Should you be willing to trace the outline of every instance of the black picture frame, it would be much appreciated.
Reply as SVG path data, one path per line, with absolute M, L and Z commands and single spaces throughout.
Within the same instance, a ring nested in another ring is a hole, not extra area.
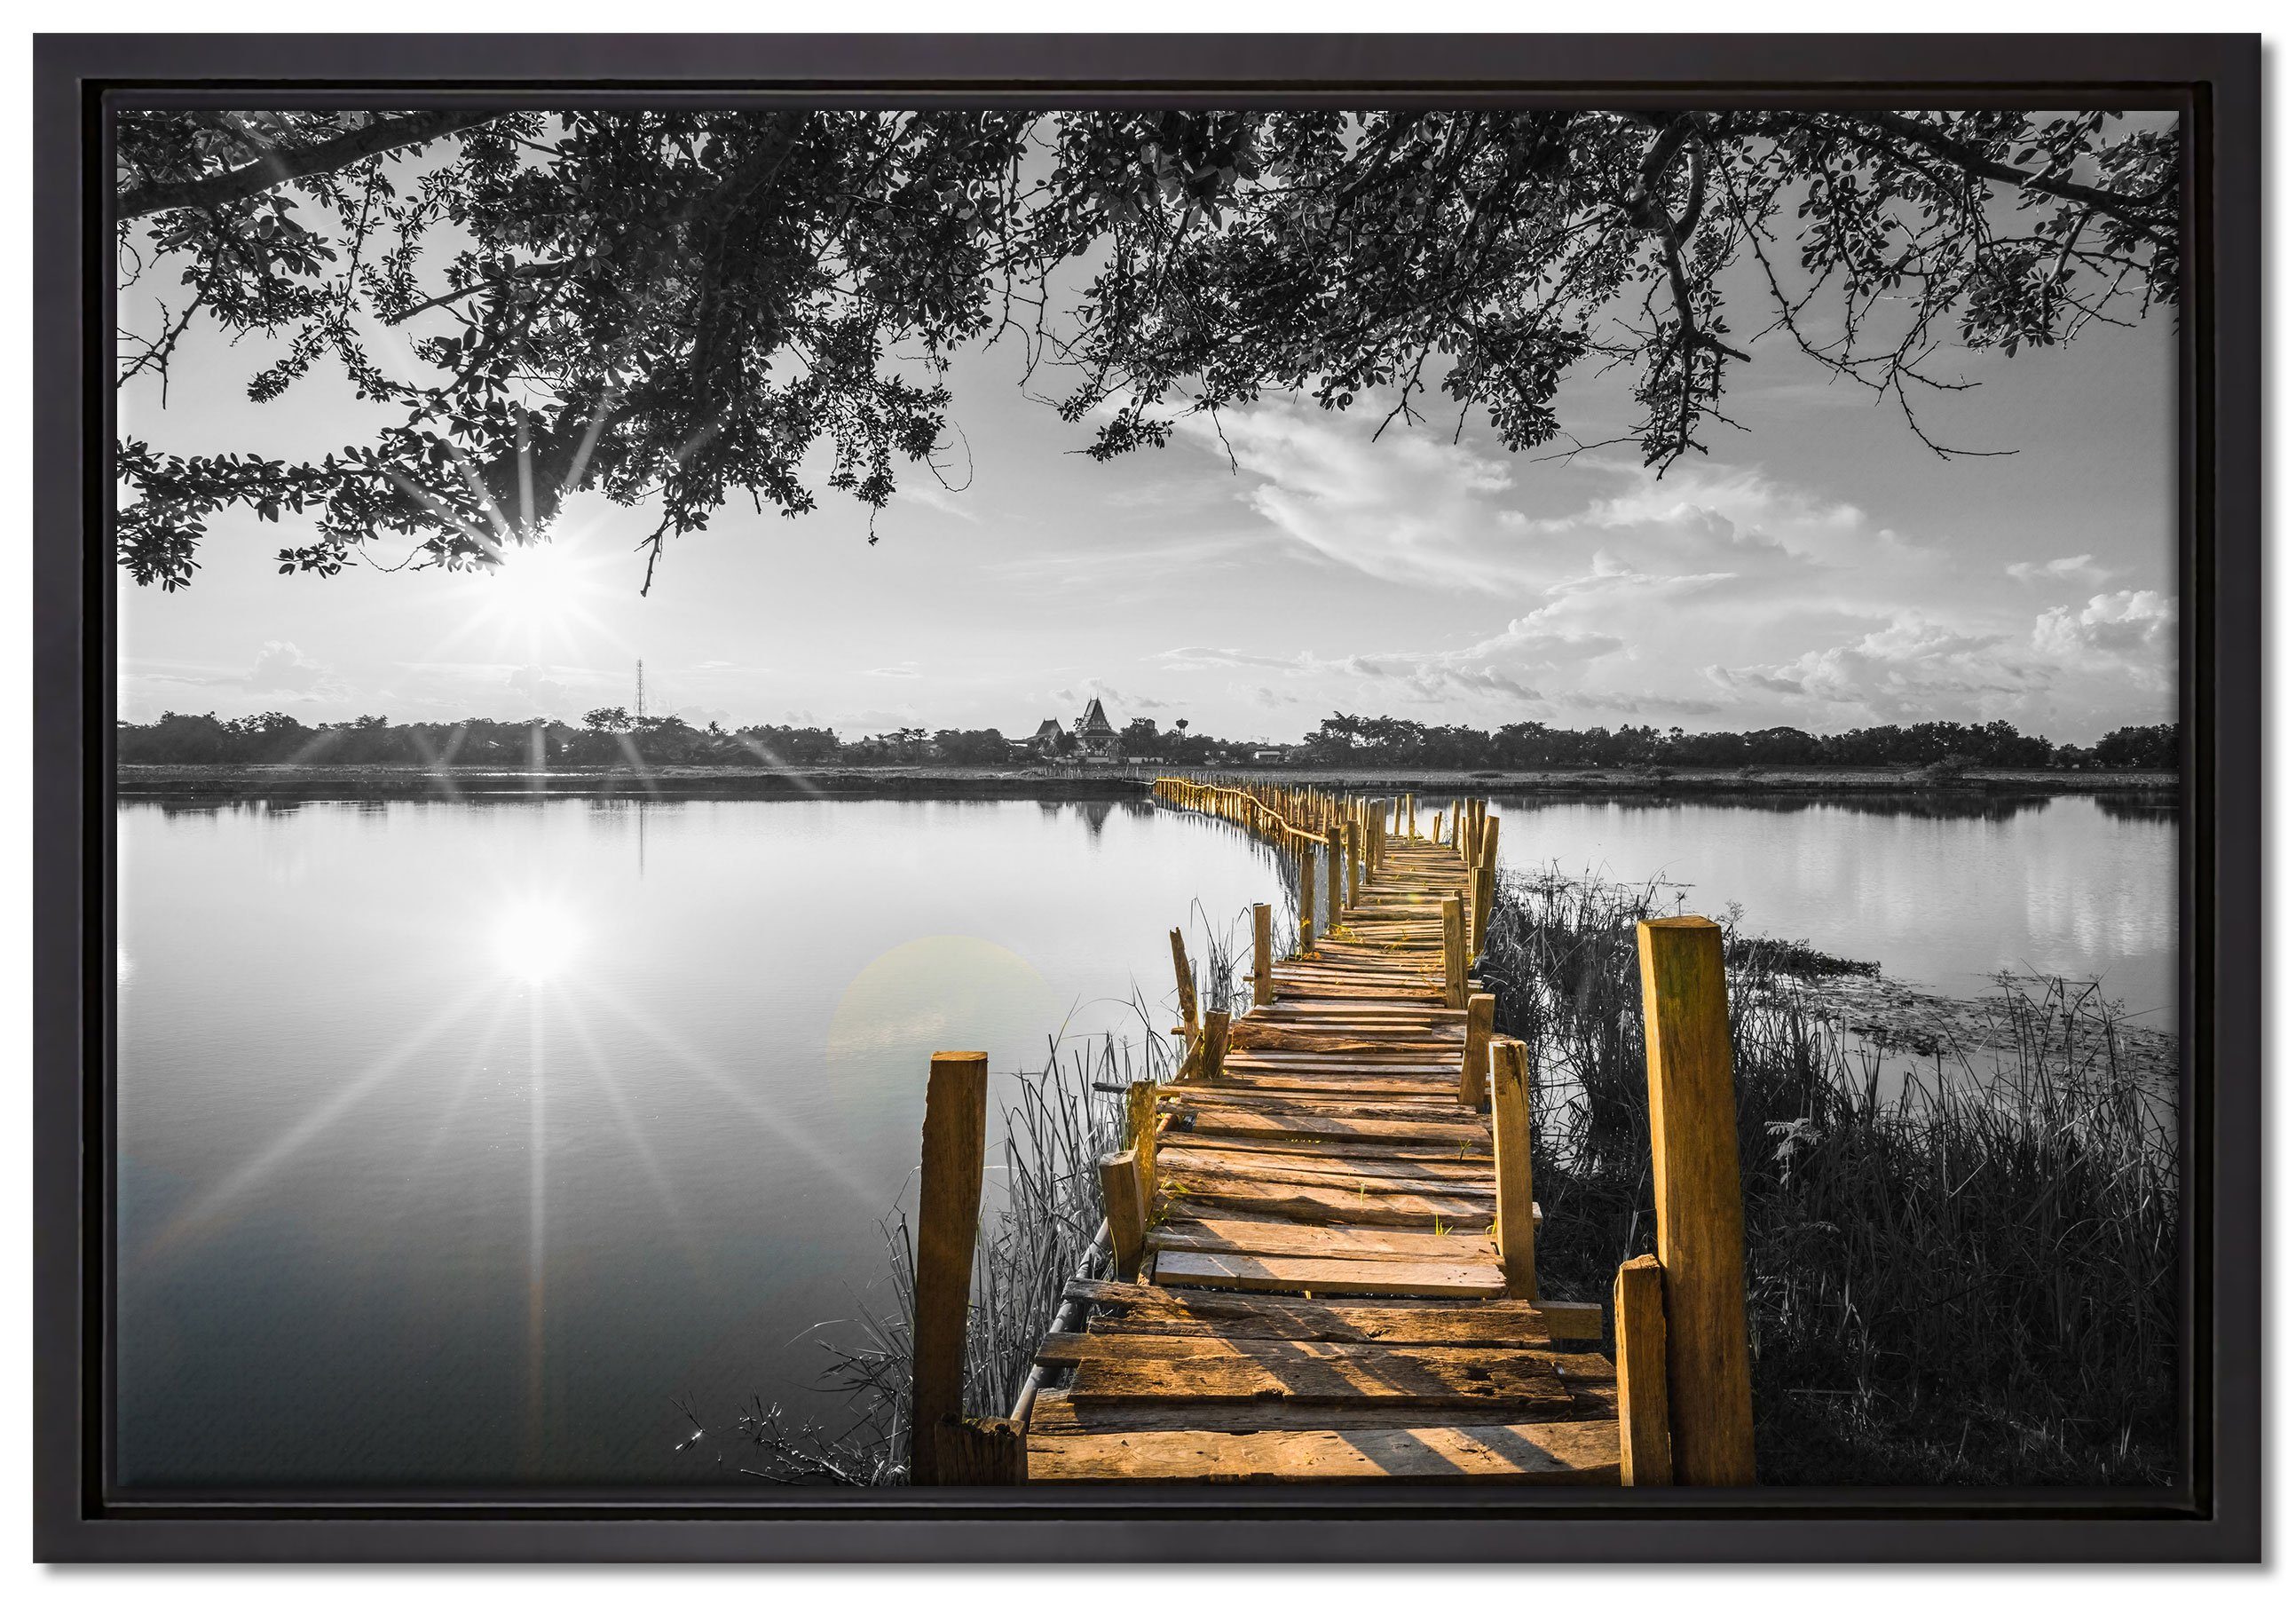
M 1218 37 L 185 36 L 43 36 L 36 44 L 35 987 L 35 1556 L 41 1561 L 720 1561 L 2257 1560 L 2261 1553 L 2261 563 L 2260 43 L 2252 36 Z M 2188 292 L 2181 314 L 2183 909 L 2187 1488 L 2146 1493 L 1540 1489 L 1405 1482 L 1332 1487 L 1037 1487 L 1018 1491 L 758 1488 L 701 1494 L 499 1493 L 123 1502 L 103 1481 L 106 1029 L 111 1000 L 111 564 L 104 521 L 109 489 L 105 96 L 196 88 L 345 103 L 354 96 L 547 95 L 557 104 L 604 94 L 910 100 L 1491 102 L 1597 92 L 1606 103 L 1887 100 L 1892 107 L 1982 103 L 2176 105 L 2189 118 Z

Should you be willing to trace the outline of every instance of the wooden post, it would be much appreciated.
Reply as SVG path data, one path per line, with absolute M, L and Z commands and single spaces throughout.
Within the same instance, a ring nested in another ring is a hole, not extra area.
M 1253 1002 L 1256 1007 L 1266 1007 L 1272 1000 L 1271 907 L 1266 903 L 1255 903 L 1252 908 L 1254 949 L 1253 955 Z
M 1136 1147 L 1103 1157 L 1098 1163 L 1104 1209 L 1109 1226 L 1118 1280 L 1129 1282 L 1138 1280 L 1147 1225 L 1139 1174 L 1140 1152 Z
M 1623 1264 L 1617 1273 L 1614 1290 L 1614 1319 L 1616 1397 L 1620 1425 L 1621 1486 L 1663 1486 L 1673 1481 L 1670 1442 L 1669 1433 L 1662 1267 L 1655 1257 L 1644 1254 Z
M 1231 1016 L 1229 1012 L 1216 1010 L 1208 1013 L 1205 1018 L 1203 1077 L 1217 1078 L 1221 1075 L 1230 1030 Z
M 1530 1300 L 1538 1298 L 1535 1258 L 1536 1213 L 1534 1208 L 1526 1043 L 1520 1039 L 1496 1038 L 1490 1046 L 1494 1157 L 1497 1206 L 1497 1240 L 1507 1297 Z
M 919 1183 L 914 1306 L 910 1480 L 920 1487 L 956 1483 L 955 1460 L 943 1460 L 944 1427 L 962 1421 L 970 1287 L 979 1216 L 988 1102 L 988 1056 L 980 1052 L 938 1052 L 930 1063 Z
M 1467 1008 L 1465 941 L 1464 907 L 1456 892 L 1443 900 L 1442 920 L 1446 1001 L 1447 1008 L 1460 1009 Z
M 1476 1109 L 1487 1108 L 1490 1102 L 1488 1076 L 1496 1000 L 1493 994 L 1480 993 L 1471 995 L 1466 1001 L 1465 1039 L 1457 1098 L 1462 1106 Z
M 1709 919 L 1693 916 L 1645 920 L 1638 927 L 1649 1086 L 1658 1257 L 1663 1269 L 1669 1424 L 1675 1479 L 1687 1486 L 1746 1486 L 1754 1480 L 1750 1363 L 1745 1307 L 1742 1207 L 1730 1031 L 1720 928 Z
M 1200 1031 L 1197 995 L 1192 970 L 1187 958 L 1182 929 L 1174 927 L 1170 932 L 1170 943 L 1175 968 L 1178 1006 L 1183 1023 L 1185 1040 L 1193 1045 Z
M 1152 1217 L 1158 1197 L 1157 1154 L 1159 1112 L 1156 1083 L 1144 1081 L 1128 1083 L 1126 1093 L 1127 1141 L 1138 1157 L 1137 1173 L 1145 1209 Z
M 1343 849 L 1342 832 L 1335 821 L 1327 827 L 1325 836 L 1326 926 L 1338 926 L 1345 902 L 1343 894 Z
M 1303 956 L 1311 950 L 1315 942 L 1315 906 L 1316 902 L 1315 861 L 1311 845 L 1300 842 L 1296 846 L 1300 866 L 1298 874 L 1299 886 L 1300 931 L 1298 948 Z
M 1487 936 L 1495 902 L 1496 873 L 1496 869 L 1498 827 L 1497 819 L 1490 818 L 1481 828 L 1480 863 L 1473 877 L 1475 891 L 1475 911 L 1471 946 L 1472 952 L 1480 956 Z

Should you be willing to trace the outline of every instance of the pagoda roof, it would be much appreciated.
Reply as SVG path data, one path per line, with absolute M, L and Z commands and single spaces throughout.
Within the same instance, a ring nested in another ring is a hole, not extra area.
M 1059 722 L 1054 718 L 1046 718 L 1040 724 L 1033 736 L 1039 738 L 1055 735 L 1060 731 Z
M 1113 735 L 1115 730 L 1108 721 L 1100 699 L 1096 696 L 1089 702 L 1085 714 L 1078 720 L 1078 730 L 1080 735 L 1104 734 Z

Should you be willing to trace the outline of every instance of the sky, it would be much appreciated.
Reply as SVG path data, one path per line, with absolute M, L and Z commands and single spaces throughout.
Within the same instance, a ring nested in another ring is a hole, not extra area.
M 1183 429 L 1168 447 L 1102 464 L 1081 456 L 1089 431 L 1056 416 L 1057 377 L 1022 389 L 1021 351 L 1008 345 L 960 352 L 946 487 L 921 465 L 880 515 L 831 494 L 799 520 L 733 507 L 669 549 L 649 597 L 638 597 L 651 515 L 587 494 L 569 502 L 548 556 L 496 576 L 357 566 L 332 579 L 279 574 L 274 555 L 305 533 L 231 512 L 212 524 L 194 581 L 174 594 L 119 578 L 119 713 L 286 712 L 301 721 L 562 717 L 632 702 L 636 662 L 644 660 L 649 711 L 706 723 L 828 725 L 850 737 L 908 726 L 1028 731 L 1100 696 L 1118 724 L 1137 715 L 1226 737 L 1290 742 L 1336 713 L 1493 728 L 1512 722 L 1829 731 L 1891 721 L 2000 719 L 2063 742 L 2175 715 L 2175 325 L 2161 313 L 2014 358 L 1956 350 L 1941 367 L 1980 385 L 1932 401 L 1923 424 L 1944 442 L 2014 454 L 1939 460 L 1867 392 L 1829 375 L 1773 334 L 1733 374 L 1729 412 L 1747 431 L 1710 430 L 1709 454 L 1654 474 L 1627 448 L 1547 460 L 1506 451 L 1472 422 L 1455 443 L 1450 414 L 1371 440 L 1382 406 L 1337 412 L 1281 398 Z M 121 429 L 168 450 L 315 455 L 369 436 L 360 404 L 323 374 L 269 406 L 246 400 L 244 383 L 276 350 L 187 340 L 165 396 L 141 380 L 121 395 Z M 1626 378 L 1569 379 L 1561 410 L 1575 437 L 1613 437 L 1628 411 Z M 374 331 L 385 358 L 406 361 L 409 330 Z M 129 326 L 152 324 L 147 291 L 122 301 Z

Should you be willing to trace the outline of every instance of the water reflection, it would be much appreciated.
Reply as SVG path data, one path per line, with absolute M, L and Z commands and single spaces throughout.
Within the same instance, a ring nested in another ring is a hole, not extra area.
M 1137 1034 L 1140 1020 L 1109 999 L 1166 985 L 1168 931 L 1200 900 L 1222 912 L 1272 894 L 1268 863 L 1236 835 L 1166 828 L 1141 803 L 840 801 L 638 803 L 499 796 L 482 803 L 123 804 L 119 1073 L 119 1470 L 133 1486 L 660 1480 L 709 1467 L 673 1450 L 683 1431 L 674 1398 L 726 1415 L 761 1387 L 817 1371 L 816 1327 L 877 1300 L 887 1261 L 878 1221 L 912 1183 L 926 1057 L 936 1048 L 986 1047 L 999 1070 L 1035 1067 L 1054 1034 Z M 834 1396 L 791 1395 L 832 1417 Z
M 1633 881 L 1659 877 L 1689 887 L 1688 910 L 1721 917 L 1738 905 L 1751 931 L 1809 942 L 1825 952 L 1881 963 L 1886 975 L 1968 997 L 1989 991 L 1993 973 L 2005 969 L 2097 979 L 2151 1026 L 2175 1026 L 2176 834 L 2173 826 L 2133 825 L 2087 795 L 2042 798 L 1920 795 L 1896 804 L 1829 795 L 1780 803 L 1604 801 L 1496 802 L 1505 861 L 1512 869 L 1594 869 Z

